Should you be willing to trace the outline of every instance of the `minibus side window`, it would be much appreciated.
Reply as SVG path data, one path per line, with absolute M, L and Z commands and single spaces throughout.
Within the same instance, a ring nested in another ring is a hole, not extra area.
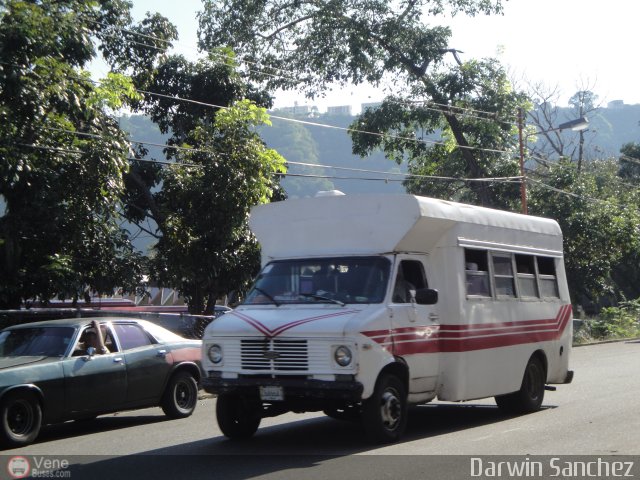
M 471 249 L 465 249 L 465 268 L 467 295 L 489 297 L 491 296 L 489 280 L 488 257 L 487 251 Z
M 496 292 L 497 296 L 515 297 L 515 290 L 513 268 L 512 260 L 510 254 L 501 254 L 493 253 L 492 256 L 494 271 L 494 276 Z
M 545 257 L 539 256 L 537 259 L 538 274 L 541 296 L 542 297 L 549 297 L 558 298 L 559 296 L 556 273 L 555 266 L 555 259 L 551 257 Z
M 539 297 L 538 292 L 538 288 L 535 273 L 535 257 L 531 255 L 516 254 L 515 258 L 517 274 L 517 278 L 519 293 L 521 297 L 526 297 L 535 298 Z
M 410 290 L 414 290 L 427 288 L 427 284 L 423 266 L 420 261 L 412 260 L 402 260 L 399 266 L 393 293 L 392 300 L 395 303 L 410 303 L 411 299 Z

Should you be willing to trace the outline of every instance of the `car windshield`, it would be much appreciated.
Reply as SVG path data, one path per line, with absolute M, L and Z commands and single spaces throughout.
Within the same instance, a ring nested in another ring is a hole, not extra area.
M 254 285 L 248 294 L 244 304 L 265 304 L 320 303 L 354 304 L 381 303 L 384 298 L 390 270 L 390 261 L 383 257 L 343 257 L 335 258 L 305 259 L 278 261 L 267 264 L 258 276 Z
M 75 329 L 72 327 L 35 327 L 31 328 L 21 328 L 12 330 L 8 330 L 0 333 L 0 357 L 35 356 L 63 356 L 65 353 L 73 337 Z

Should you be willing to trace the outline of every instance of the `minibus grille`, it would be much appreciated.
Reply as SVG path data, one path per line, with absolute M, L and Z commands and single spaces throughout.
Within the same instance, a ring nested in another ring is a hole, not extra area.
M 242 369 L 249 370 L 290 371 L 305 371 L 309 369 L 308 349 L 307 340 L 277 340 L 271 339 L 263 340 L 245 339 L 241 341 L 241 357 Z

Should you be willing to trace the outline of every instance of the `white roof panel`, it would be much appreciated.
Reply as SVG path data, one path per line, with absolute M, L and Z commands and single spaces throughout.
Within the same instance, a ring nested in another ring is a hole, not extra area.
M 327 255 L 374 254 L 396 252 L 429 252 L 446 232 L 455 225 L 467 224 L 536 233 L 559 238 L 561 250 L 561 233 L 558 224 L 553 220 L 411 195 L 390 195 L 373 194 L 361 195 L 330 196 L 289 200 L 253 207 L 249 225 L 262 245 L 263 259 Z

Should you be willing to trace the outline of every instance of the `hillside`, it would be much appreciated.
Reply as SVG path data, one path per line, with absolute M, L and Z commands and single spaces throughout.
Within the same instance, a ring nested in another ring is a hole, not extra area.
M 281 182 L 290 197 L 312 196 L 320 190 L 338 189 L 346 193 L 401 193 L 405 191 L 400 181 L 383 182 L 383 178 L 402 178 L 376 173 L 304 166 L 293 162 L 390 173 L 406 172 L 406 165 L 398 165 L 388 160 L 379 152 L 364 158 L 352 154 L 350 137 L 345 129 L 354 121 L 354 116 L 321 114 L 318 118 L 296 117 L 274 110 L 273 117 L 287 117 L 292 119 L 272 118 L 272 126 L 261 128 L 260 133 L 266 144 L 280 153 L 290 162 L 289 169 L 290 175 Z M 586 160 L 616 156 L 623 144 L 631 142 L 640 142 L 640 105 L 620 105 L 613 108 L 602 108 L 589 115 L 590 127 L 585 133 L 586 145 L 585 156 Z M 161 135 L 157 127 L 141 115 L 121 118 L 122 128 L 131 131 L 131 139 L 162 144 L 167 136 Z M 150 154 L 156 158 L 162 158 L 161 148 L 149 146 Z M 571 110 L 560 109 L 558 117 L 564 119 L 572 118 Z M 329 125 L 333 128 L 307 124 L 299 121 Z M 562 132 L 565 136 L 575 135 L 575 132 Z

